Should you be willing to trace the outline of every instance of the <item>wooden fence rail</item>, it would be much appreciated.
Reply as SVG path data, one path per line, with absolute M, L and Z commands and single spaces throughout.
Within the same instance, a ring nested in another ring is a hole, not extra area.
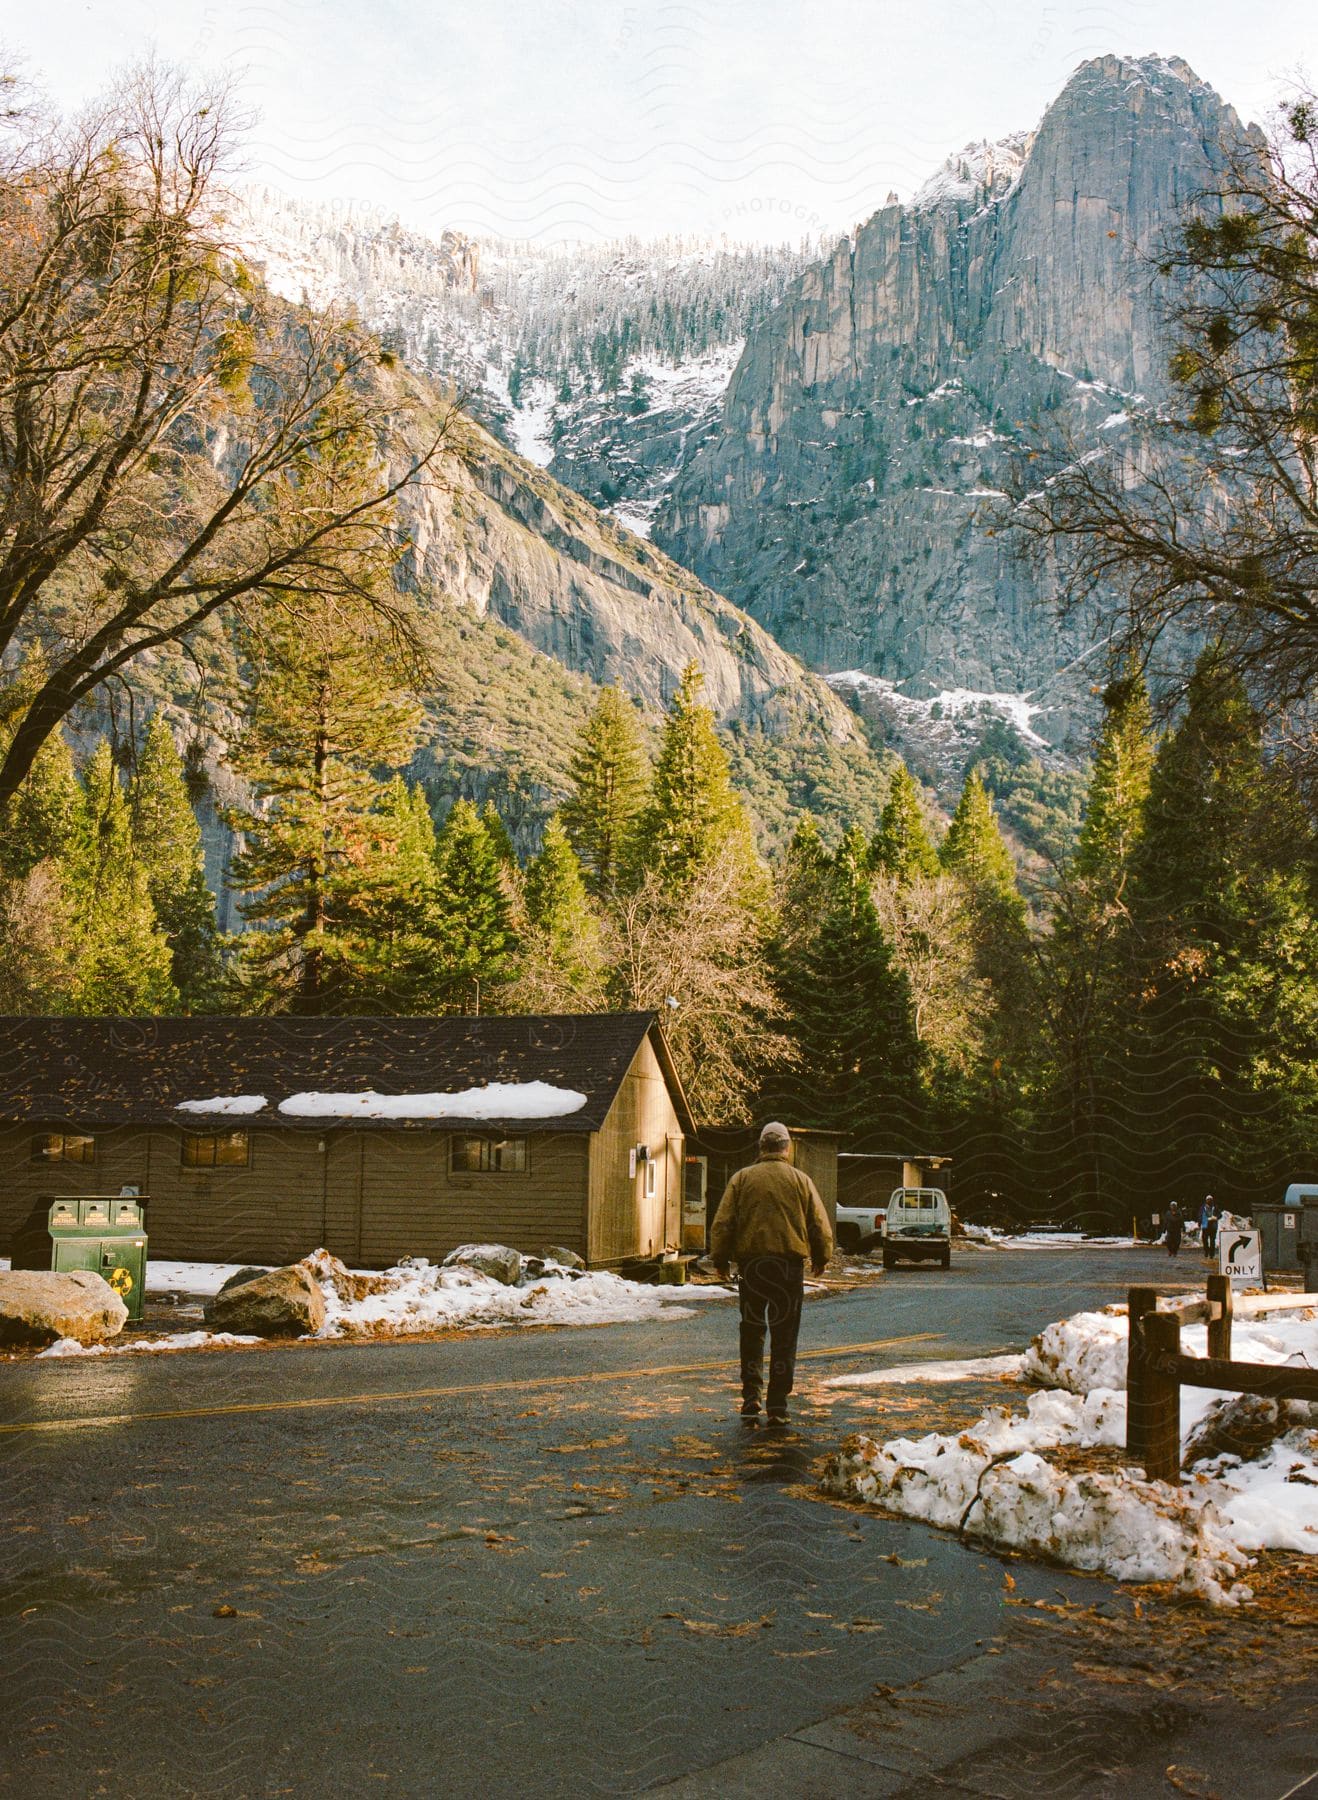
M 1142 1463 L 1149 1478 L 1179 1483 L 1181 1462 L 1180 1389 L 1182 1385 L 1270 1397 L 1318 1402 L 1318 1370 L 1282 1365 L 1239 1362 L 1231 1360 L 1232 1296 L 1228 1277 L 1212 1274 L 1207 1281 L 1207 1301 L 1196 1305 L 1191 1315 L 1208 1319 L 1208 1357 L 1200 1358 L 1182 1354 L 1179 1343 L 1184 1311 L 1158 1311 L 1156 1289 L 1132 1288 L 1128 1294 L 1127 1453 Z M 1298 1296 L 1292 1304 L 1313 1304 L 1313 1296 Z

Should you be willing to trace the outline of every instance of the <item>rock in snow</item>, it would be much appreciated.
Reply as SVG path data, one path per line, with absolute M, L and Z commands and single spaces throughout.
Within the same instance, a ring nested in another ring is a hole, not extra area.
M 443 1267 L 448 1268 L 462 1267 L 489 1276 L 509 1287 L 518 1283 L 522 1270 L 522 1257 L 518 1251 L 507 1246 L 490 1244 L 468 1244 L 457 1247 L 443 1259 Z
M 562 1246 L 550 1246 L 542 1249 L 541 1257 L 544 1262 L 554 1264 L 564 1268 L 580 1270 L 586 1266 L 583 1258 L 573 1251 Z
M 0 1344 L 48 1344 L 67 1338 L 87 1346 L 118 1335 L 127 1319 L 127 1309 L 116 1291 L 95 1271 L 0 1271 Z
M 294 1265 L 265 1273 L 226 1287 L 206 1303 L 204 1317 L 210 1330 L 270 1337 L 311 1335 L 319 1331 L 326 1319 L 326 1301 L 318 1281 L 304 1266 Z

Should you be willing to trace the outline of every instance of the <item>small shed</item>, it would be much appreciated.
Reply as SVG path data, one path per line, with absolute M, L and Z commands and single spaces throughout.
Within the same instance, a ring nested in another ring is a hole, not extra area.
M 437 1258 L 464 1241 L 499 1241 L 533 1254 L 550 1245 L 571 1249 L 596 1267 L 679 1247 L 685 1139 L 693 1132 L 687 1104 L 656 1014 L 416 1018 L 13 1018 L 0 1021 L 0 1247 L 5 1247 L 43 1195 L 137 1191 L 145 1196 L 151 1257 L 281 1264 L 323 1245 L 353 1266 L 384 1267 L 409 1254 Z
M 703 1249 L 708 1241 L 708 1230 L 728 1182 L 737 1170 L 757 1161 L 760 1125 L 699 1125 L 687 1148 L 687 1190 L 683 1224 L 683 1247 L 689 1250 Z M 813 1180 L 835 1229 L 838 1198 L 839 1144 L 843 1134 L 834 1130 L 798 1126 L 785 1119 L 792 1136 L 791 1161 Z
M 893 1190 L 899 1187 L 937 1186 L 948 1194 L 952 1157 L 931 1152 L 845 1153 L 837 1158 L 837 1182 L 838 1204 L 844 1207 L 885 1208 Z

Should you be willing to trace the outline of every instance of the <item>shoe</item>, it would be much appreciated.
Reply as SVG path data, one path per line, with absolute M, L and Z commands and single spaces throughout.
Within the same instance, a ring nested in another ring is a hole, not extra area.
M 785 1427 L 789 1424 L 788 1413 L 784 1410 L 770 1410 L 766 1416 L 768 1425 L 776 1427 Z
M 741 1404 L 740 1413 L 743 1418 L 758 1418 L 761 1409 L 759 1400 L 746 1399 Z

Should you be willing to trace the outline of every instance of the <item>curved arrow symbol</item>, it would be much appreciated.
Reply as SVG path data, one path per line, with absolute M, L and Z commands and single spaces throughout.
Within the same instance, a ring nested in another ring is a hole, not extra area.
M 1243 1248 L 1248 1249 L 1252 1244 L 1252 1236 L 1238 1236 L 1231 1242 L 1227 1254 L 1227 1263 L 1234 1263 L 1237 1252 Z

